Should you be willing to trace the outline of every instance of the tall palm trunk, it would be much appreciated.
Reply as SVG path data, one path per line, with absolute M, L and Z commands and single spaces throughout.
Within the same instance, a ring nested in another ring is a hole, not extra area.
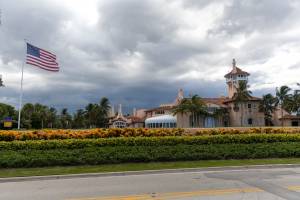
M 281 125 L 283 128 L 283 109 L 281 105 Z
M 192 128 L 196 127 L 195 126 L 194 119 L 194 112 L 192 112 Z
M 242 101 L 240 105 L 241 109 L 241 127 L 243 127 L 243 115 L 244 117 L 243 108 L 243 104 Z

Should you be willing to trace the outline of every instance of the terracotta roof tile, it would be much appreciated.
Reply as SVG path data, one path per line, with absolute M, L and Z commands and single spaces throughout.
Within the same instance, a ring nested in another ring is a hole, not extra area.
M 279 118 L 279 120 L 284 119 L 296 119 L 300 120 L 300 116 L 294 115 L 287 114 L 289 115 L 285 115 L 281 118 Z
M 237 67 L 233 68 L 231 72 L 230 72 L 223 77 L 228 78 L 229 78 L 230 75 L 240 74 L 241 75 L 248 75 L 249 77 L 250 74 L 248 72 L 244 71 Z
M 249 101 L 261 101 L 262 99 L 258 97 L 250 96 L 248 100 Z M 234 101 L 234 98 L 228 98 L 223 102 L 226 103 L 224 104 L 229 103 Z
M 127 119 L 131 120 L 133 122 L 144 122 L 144 119 L 134 116 L 128 116 Z
M 170 110 L 175 106 L 159 106 L 161 107 L 157 107 L 145 110 L 145 112 L 148 112 L 162 110 Z
M 223 103 L 229 98 L 223 97 L 219 97 L 221 98 L 202 98 L 202 100 L 206 103 L 210 103 L 215 104 L 222 107 L 226 107 L 227 106 Z

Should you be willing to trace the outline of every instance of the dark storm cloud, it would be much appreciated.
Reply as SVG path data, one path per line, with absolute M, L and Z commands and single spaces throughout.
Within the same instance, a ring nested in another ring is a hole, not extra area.
M 83 13 L 84 7 L 75 11 L 70 5 L 81 1 L 59 0 L 47 1 L 29 0 L 25 2 L 20 0 L 0 1 L 3 16 L 0 31 L 0 69 L 7 87 L 1 89 L 1 101 L 16 105 L 18 100 L 20 68 L 24 55 L 24 38 L 36 45 L 49 50 L 57 54 L 61 69 L 57 74 L 43 71 L 30 66 L 25 67 L 24 91 L 24 102 L 39 102 L 60 108 L 67 107 L 73 110 L 84 107 L 88 102 L 97 102 L 102 96 L 106 96 L 115 104 L 122 103 L 128 112 L 134 107 L 140 108 L 153 106 L 173 101 L 179 88 L 183 88 L 187 95 L 191 93 L 210 97 L 226 95 L 225 83 L 223 75 L 229 71 L 232 57 L 236 57 L 241 66 L 246 66 L 253 74 L 253 84 L 257 84 L 273 81 L 273 75 L 269 74 L 265 80 L 264 73 L 271 71 L 268 62 L 274 58 L 279 48 L 288 48 L 290 52 L 295 52 L 299 42 L 297 34 L 281 33 L 289 27 L 296 27 L 298 6 L 296 1 L 264 0 L 260 1 L 234 0 L 215 1 L 193 0 L 122 0 L 98 1 L 92 6 L 94 10 L 87 10 Z M 93 17 L 93 24 L 89 20 L 89 12 L 95 12 L 99 17 Z M 260 64 L 261 68 L 250 68 Z M 274 74 L 278 72 L 274 66 Z

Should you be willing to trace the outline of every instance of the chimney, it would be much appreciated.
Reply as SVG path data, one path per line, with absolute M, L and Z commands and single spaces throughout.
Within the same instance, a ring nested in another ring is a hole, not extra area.
M 122 106 L 123 105 L 119 104 L 118 111 L 118 117 L 123 117 L 122 110 Z
M 115 116 L 114 105 L 111 105 L 111 114 L 110 112 L 111 117 L 114 117 Z
M 136 118 L 137 114 L 137 109 L 135 108 L 133 108 L 133 116 L 135 116 Z
M 233 69 L 234 70 L 236 70 L 236 61 L 234 57 L 233 59 L 233 63 L 232 61 Z

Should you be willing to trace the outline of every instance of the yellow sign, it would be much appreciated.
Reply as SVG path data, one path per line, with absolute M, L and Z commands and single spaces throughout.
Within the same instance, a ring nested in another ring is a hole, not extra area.
M 7 128 L 11 128 L 12 126 L 12 121 L 4 121 L 4 127 Z

